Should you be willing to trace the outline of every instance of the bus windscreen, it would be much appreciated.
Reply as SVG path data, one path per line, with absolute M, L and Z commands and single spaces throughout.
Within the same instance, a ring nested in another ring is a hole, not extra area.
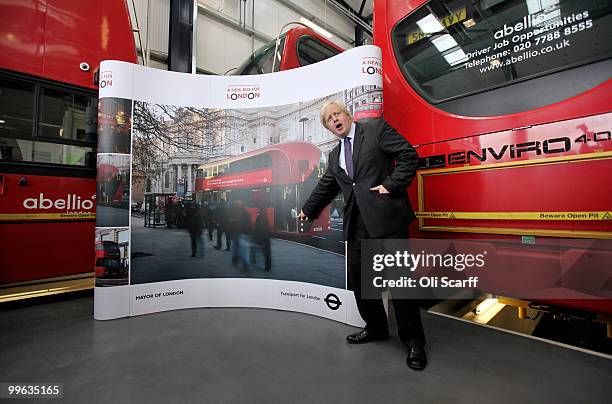
M 607 59 L 612 56 L 612 43 L 609 39 L 612 35 L 612 2 L 596 0 L 553 0 L 545 2 L 537 0 L 484 0 L 478 1 L 454 0 L 433 0 L 399 22 L 392 31 L 392 41 L 398 63 L 404 76 L 416 91 L 431 103 L 435 104 L 555 72 Z M 610 78 L 609 71 L 599 78 L 604 81 Z

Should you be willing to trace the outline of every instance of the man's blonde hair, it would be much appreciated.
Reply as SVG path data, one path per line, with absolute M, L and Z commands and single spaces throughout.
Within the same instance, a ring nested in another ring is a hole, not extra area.
M 327 129 L 325 113 L 328 107 L 332 106 L 336 106 L 342 112 L 343 112 L 348 115 L 351 119 L 352 121 L 353 117 L 353 116 L 351 112 L 347 109 L 346 105 L 341 101 L 337 100 L 333 100 L 326 102 L 322 107 L 320 111 L 320 120 L 323 126 Z

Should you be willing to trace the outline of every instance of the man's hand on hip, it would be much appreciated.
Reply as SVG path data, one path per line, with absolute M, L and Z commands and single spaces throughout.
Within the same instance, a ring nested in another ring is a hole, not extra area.
M 381 185 L 374 187 L 370 188 L 370 191 L 378 192 L 380 194 L 387 194 L 391 193 L 382 185 Z

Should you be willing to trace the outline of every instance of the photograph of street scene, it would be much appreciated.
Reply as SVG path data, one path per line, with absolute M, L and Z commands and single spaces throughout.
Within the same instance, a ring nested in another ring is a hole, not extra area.
M 302 205 L 326 169 L 328 154 L 339 141 L 320 124 L 319 109 L 328 100 L 343 100 L 358 119 L 381 116 L 382 90 L 374 86 L 361 86 L 315 100 L 267 108 L 231 110 L 194 108 L 136 102 L 134 108 L 132 200 L 132 256 L 131 283 L 135 284 L 178 279 L 244 277 L 298 281 L 345 288 L 344 243 L 342 239 L 342 210 L 344 205 L 341 195 L 312 222 L 299 222 L 298 215 Z
M 97 173 L 96 214 L 96 227 L 125 227 L 129 226 L 130 160 L 130 155 L 118 154 L 98 154 Z
M 129 228 L 98 228 L 95 233 L 95 287 L 104 287 L 124 285 L 128 285 L 129 263 Z
M 112 153 L 129 154 L 131 147 L 130 133 L 131 129 L 132 111 L 132 100 L 127 99 L 107 97 L 99 100 L 98 113 L 98 140 L 97 153 Z

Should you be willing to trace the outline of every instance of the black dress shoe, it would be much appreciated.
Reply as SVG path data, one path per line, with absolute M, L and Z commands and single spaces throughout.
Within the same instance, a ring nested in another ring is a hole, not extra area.
M 375 333 L 365 328 L 359 332 L 351 334 L 346 337 L 349 344 L 362 344 L 374 341 L 380 341 L 387 340 L 389 337 L 388 333 Z
M 426 367 L 427 363 L 427 357 L 424 348 L 416 345 L 409 346 L 409 351 L 408 355 L 406 359 L 407 366 L 415 370 L 422 370 Z

